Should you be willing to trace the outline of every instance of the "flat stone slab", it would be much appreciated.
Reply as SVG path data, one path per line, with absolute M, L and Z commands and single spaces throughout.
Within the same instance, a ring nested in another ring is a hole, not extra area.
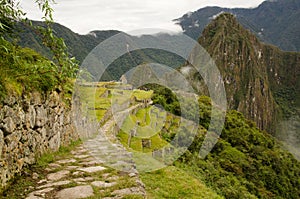
M 76 171 L 71 174 L 74 176 L 76 176 L 84 174 L 84 172 L 80 171 Z
M 143 195 L 146 194 L 142 192 L 139 187 L 134 187 L 130 188 L 127 188 L 119 190 L 116 190 L 112 192 L 112 195 L 124 196 L 127 195 L 135 194 L 139 195 Z
M 73 170 L 78 168 L 78 166 L 68 166 L 67 169 L 69 170 Z
M 108 188 L 116 185 L 118 183 L 114 182 L 108 183 L 101 181 L 95 181 L 91 183 L 93 186 L 104 188 Z
M 99 166 L 95 166 L 93 167 L 89 167 L 77 169 L 77 170 L 89 173 L 92 173 L 102 171 L 106 169 L 105 167 Z
M 56 161 L 56 163 L 63 164 L 73 163 L 78 162 L 74 159 L 65 159 L 67 160 L 62 160 Z
M 57 186 L 66 185 L 72 182 L 68 180 L 64 181 L 60 181 L 52 183 L 47 183 L 49 184 L 42 185 L 36 188 L 40 189 L 50 187 Z
M 90 197 L 94 195 L 92 187 L 90 185 L 87 185 L 83 186 L 78 186 L 70 188 L 67 188 L 60 191 L 56 194 L 56 198 L 61 199 L 78 199 L 83 198 Z
M 83 182 L 92 181 L 95 179 L 92 177 L 88 177 L 84 178 L 79 178 L 71 179 L 75 182 Z
M 57 181 L 67 176 L 67 175 L 71 172 L 67 170 L 61 170 L 63 171 L 59 171 L 55 173 L 51 173 L 47 175 L 47 179 L 53 181 Z
M 99 164 L 101 162 L 97 161 L 93 160 L 94 161 L 84 162 L 80 163 L 80 165 L 87 166 L 91 166 Z
M 90 157 L 89 155 L 75 155 L 74 157 L 78 159 L 84 159 Z
M 29 196 L 24 199 L 44 199 L 44 198 L 36 196 L 32 194 L 29 195 Z
M 52 168 L 50 169 L 55 168 L 61 167 L 61 165 L 55 163 L 51 163 L 47 166 L 50 167 Z
M 54 188 L 46 188 L 46 189 L 35 191 L 29 194 L 27 198 L 25 199 L 41 199 L 42 196 L 43 198 L 45 194 L 49 192 L 54 190 Z

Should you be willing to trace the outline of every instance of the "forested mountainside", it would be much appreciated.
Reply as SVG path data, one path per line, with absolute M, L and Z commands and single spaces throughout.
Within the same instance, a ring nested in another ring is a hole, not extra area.
M 181 118 L 168 113 L 166 121 L 162 129 L 159 133 L 160 136 L 155 135 L 148 138 L 152 143 L 151 147 L 144 147 L 140 137 L 133 138 L 131 142 L 127 142 L 128 135 L 121 131 L 119 134 L 123 144 L 137 151 L 141 151 L 158 150 L 165 141 L 181 146 L 193 139 L 193 141 L 184 155 L 179 158 L 174 164 L 195 178 L 200 180 L 217 193 L 225 198 L 235 199 L 246 198 L 299 198 L 300 194 L 299 186 L 300 164 L 290 153 L 283 149 L 282 145 L 273 136 L 266 132 L 259 130 L 255 123 L 245 118 L 242 113 L 236 111 L 228 110 L 226 116 L 224 127 L 220 137 L 210 153 L 204 158 L 199 157 L 199 152 L 207 135 L 209 130 L 212 107 L 210 98 L 206 96 L 199 96 L 198 100 L 199 110 L 199 127 L 195 137 L 189 130 L 190 126 L 182 127 L 179 121 Z M 162 86 L 151 84 L 146 87 L 154 90 L 154 94 L 152 98 L 154 103 L 162 105 L 165 109 L 176 115 L 180 115 L 180 110 L 187 109 L 191 114 L 195 113 L 196 108 L 189 100 L 194 101 L 187 96 L 184 97 L 185 103 L 190 105 L 183 108 L 178 107 L 178 97 L 170 90 Z M 160 194 L 164 196 L 158 198 L 165 198 L 168 194 L 168 190 L 161 188 L 157 185 L 168 168 L 142 175 L 146 185 L 152 187 L 149 192 L 155 194 Z M 131 115 L 131 117 L 142 123 L 151 121 L 144 116 L 152 113 L 147 109 L 138 111 L 135 115 Z M 187 195 L 191 198 L 197 198 L 197 195 Z M 124 124 L 128 129 L 130 121 Z M 177 183 L 172 186 L 180 186 L 182 183 Z
M 261 43 L 254 34 L 242 27 L 233 15 L 229 14 L 222 14 L 209 24 L 198 41 L 208 52 L 214 60 L 220 71 L 224 81 L 229 108 L 240 111 L 249 119 L 255 121 L 258 127 L 263 130 L 266 130 L 274 134 L 276 132 L 280 134 L 288 134 L 289 129 L 278 129 L 281 122 L 290 118 L 299 118 L 299 110 L 300 104 L 299 100 L 300 94 L 300 53 L 284 52 L 275 47 Z M 189 65 L 179 68 L 198 92 L 204 94 L 208 94 L 206 87 L 199 73 Z M 294 125 L 300 125 L 296 120 L 293 124 L 295 129 L 291 132 L 294 136 L 297 132 L 297 127 Z M 299 144 L 299 132 L 296 136 Z
M 117 59 L 107 68 L 106 73 L 103 74 L 101 81 L 112 80 L 117 80 L 125 73 L 132 68 L 140 64 L 147 63 L 160 63 L 175 68 L 177 68 L 183 64 L 184 60 L 178 56 L 174 56 L 174 54 L 158 49 L 144 49 L 142 50 L 136 50 L 126 54 Z M 66 27 L 54 22 L 52 27 L 56 36 L 63 39 L 67 47 L 71 57 L 74 57 L 81 63 L 92 50 L 103 41 L 121 32 L 115 30 L 101 31 L 92 31 L 86 35 L 81 35 L 74 32 Z M 16 25 L 15 34 L 17 43 L 23 47 L 28 47 L 33 49 L 50 59 L 52 59 L 52 55 L 49 49 L 43 45 L 43 38 L 37 29 L 26 23 L 19 23 Z M 37 27 L 38 26 L 45 27 L 45 22 L 32 21 L 33 26 Z M 127 35 L 128 37 L 135 38 L 137 37 Z M 156 37 L 150 35 L 148 37 Z M 89 71 L 92 73 L 95 71 Z
M 300 51 L 300 23 L 299 19 L 300 15 L 300 0 L 277 0 L 275 1 L 266 1 L 264 2 L 256 8 L 247 9 L 237 8 L 232 9 L 217 7 L 206 7 L 190 13 L 186 14 L 180 18 L 175 20 L 182 28 L 185 33 L 195 39 L 199 38 L 206 25 L 219 14 L 223 12 L 229 12 L 235 15 L 240 23 L 246 28 L 249 29 L 259 37 L 263 41 L 277 46 L 283 50 L 288 51 Z
M 75 56 L 77 60 L 82 61 L 91 50 L 97 45 L 101 42 L 110 37 L 120 32 L 115 30 L 101 31 L 93 31 L 86 35 L 81 35 L 74 32 L 68 28 L 64 26 L 57 23 L 53 23 L 52 27 L 56 36 L 63 39 L 69 50 L 70 56 Z M 15 34 L 19 44 L 24 47 L 28 47 L 33 49 L 39 52 L 48 58 L 52 58 L 51 52 L 43 45 L 42 36 L 36 28 L 38 26 L 45 27 L 45 23 L 38 21 L 31 21 L 33 26 L 31 26 L 27 23 L 23 22 L 17 23 L 15 29 Z

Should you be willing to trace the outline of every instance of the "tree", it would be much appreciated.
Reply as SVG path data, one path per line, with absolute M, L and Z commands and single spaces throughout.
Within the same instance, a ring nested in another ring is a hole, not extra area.
M 54 35 L 52 28 L 52 24 L 54 23 L 53 16 L 53 10 L 50 4 L 56 2 L 53 0 L 35 0 L 37 5 L 44 14 L 43 19 L 45 21 L 46 27 L 34 27 L 39 32 L 42 37 L 43 43 L 45 46 L 49 48 L 53 55 L 53 61 L 56 63 L 58 71 L 60 75 L 61 80 L 63 81 L 70 77 L 74 77 L 78 68 L 77 63 L 74 58 L 70 58 L 67 48 L 62 38 L 59 38 Z M 0 38 L 3 39 L 3 34 L 9 32 L 13 28 L 13 24 L 18 21 L 23 20 L 25 15 L 22 11 L 19 6 L 19 1 L 9 0 L 0 0 Z
M 3 33 L 6 32 L 10 31 L 13 26 L 14 22 L 20 20 L 21 16 L 24 16 L 24 13 L 20 10 L 19 6 L 19 2 L 16 2 L 12 0 L 0 0 L 0 34 L 2 38 Z

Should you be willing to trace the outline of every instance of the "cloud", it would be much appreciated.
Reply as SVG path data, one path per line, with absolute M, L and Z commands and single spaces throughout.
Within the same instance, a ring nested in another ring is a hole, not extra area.
M 180 17 L 184 14 L 190 11 L 194 11 L 202 7 L 208 6 L 239 7 L 253 7 L 258 5 L 264 0 L 243 1 L 245 0 L 175 0 L 171 1 L 167 0 L 93 0 L 86 1 L 78 0 L 56 0 L 57 4 L 53 5 L 55 21 L 64 25 L 76 32 L 83 34 L 85 34 L 93 30 L 102 30 L 115 29 L 123 31 L 128 31 L 136 29 L 149 28 L 155 28 L 166 29 L 176 31 L 180 31 L 180 27 L 174 24 L 172 20 Z M 42 16 L 35 3 L 35 0 L 24 0 L 20 3 L 30 19 L 40 20 Z

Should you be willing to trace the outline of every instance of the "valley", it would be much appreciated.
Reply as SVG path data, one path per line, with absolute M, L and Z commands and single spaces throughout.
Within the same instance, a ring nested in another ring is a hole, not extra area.
M 115 199 L 205 198 L 300 199 L 300 61 L 299 14 L 300 6 L 298 0 L 268 0 L 253 8 L 225 8 L 214 6 L 204 7 L 194 12 L 190 12 L 172 21 L 182 27 L 182 32 L 132 35 L 116 30 L 94 30 L 85 35 L 79 34 L 54 21 L 52 3 L 47 0 L 37 0 L 36 4 L 44 15 L 43 22 L 25 19 L 26 15 L 15 1 L 4 0 L 0 6 L 0 199 L 64 199 L 94 198 Z M 106 19 L 125 20 L 128 13 L 121 12 Z M 137 19 L 143 11 L 130 16 Z M 101 7 L 104 12 L 114 7 Z M 73 0 L 72 6 L 79 2 Z M 95 8 L 101 4 L 95 2 Z

